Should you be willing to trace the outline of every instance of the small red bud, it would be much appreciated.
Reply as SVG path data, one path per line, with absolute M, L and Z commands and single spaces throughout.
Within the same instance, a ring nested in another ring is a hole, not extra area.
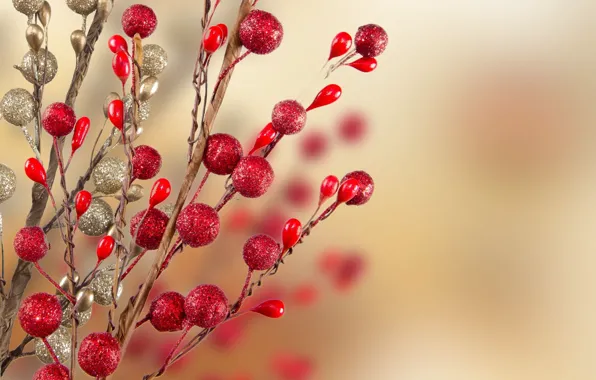
M 331 47 L 330 54 L 328 60 L 341 56 L 348 52 L 352 45 L 352 38 L 350 34 L 346 32 L 341 32 L 336 35 L 332 42 Z
M 76 194 L 75 199 L 75 208 L 77 216 L 77 219 L 81 217 L 89 208 L 92 200 L 92 195 L 89 191 L 81 190 Z
M 342 94 L 342 90 L 340 86 L 336 84 L 329 84 L 319 92 L 310 106 L 305 110 L 308 111 L 331 104 L 338 100 Z
M 323 203 L 327 199 L 335 195 L 338 190 L 339 186 L 339 179 L 333 175 L 329 175 L 322 181 L 320 189 L 320 203 Z
M 164 178 L 159 178 L 154 184 L 151 191 L 149 202 L 151 209 L 167 199 L 171 192 L 171 185 L 169 181 Z
M 37 183 L 38 183 L 47 188 L 47 179 L 46 172 L 42 164 L 35 158 L 29 158 L 25 163 L 25 172 L 28 178 Z
M 338 203 L 344 203 L 349 201 L 357 195 L 360 188 L 360 182 L 354 178 L 350 178 L 342 183 L 339 189 L 337 200 Z
M 248 155 L 252 155 L 256 151 L 270 144 L 278 136 L 278 132 L 273 129 L 273 124 L 269 122 L 259 134 L 256 139 L 255 143 Z
M 111 102 L 108 107 L 108 117 L 112 123 L 117 129 L 122 130 L 124 122 L 124 105 L 121 99 L 116 99 Z
M 350 66 L 362 72 L 366 73 L 371 72 L 376 69 L 377 65 L 377 61 L 375 58 L 371 57 L 363 57 L 353 62 L 345 64 L 349 66 Z
M 102 261 L 104 260 L 110 256 L 113 250 L 115 245 L 115 241 L 113 237 L 108 235 L 102 238 L 99 242 L 96 250 L 98 261 Z
M 81 117 L 75 125 L 71 146 L 72 146 L 72 154 L 74 154 L 82 145 L 90 128 L 90 119 L 87 117 Z
M 206 52 L 210 53 L 214 53 L 222 44 L 224 39 L 224 34 L 222 29 L 217 25 L 216 26 L 212 26 L 208 29 L 203 38 L 203 46 Z
M 285 225 L 283 229 L 282 235 L 283 247 L 284 245 L 283 251 L 286 251 L 296 245 L 300 238 L 302 233 L 302 226 L 300 221 L 296 219 L 292 218 L 292 219 L 288 220 Z
M 127 55 L 124 51 L 118 51 L 115 55 L 112 62 L 112 67 L 115 74 L 121 81 L 123 85 L 125 84 L 128 79 L 130 75 L 131 70 L 131 66 L 130 61 Z
M 120 51 L 128 51 L 128 45 L 126 40 L 120 35 L 113 35 L 108 41 L 108 45 L 110 50 L 114 53 L 118 53 Z
M 285 307 L 284 303 L 280 300 L 268 300 L 251 309 L 252 312 L 255 312 L 270 318 L 279 318 L 283 316 L 285 312 Z

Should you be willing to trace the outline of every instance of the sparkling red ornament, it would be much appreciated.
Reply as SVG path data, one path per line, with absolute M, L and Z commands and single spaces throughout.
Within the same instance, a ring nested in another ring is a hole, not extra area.
M 372 196 L 374 191 L 374 182 L 372 178 L 369 174 L 364 171 L 355 171 L 347 174 L 342 180 L 343 182 L 349 179 L 356 179 L 359 183 L 359 189 L 356 195 L 347 202 L 348 205 L 362 205 L 368 202 Z
M 270 269 L 276 263 L 280 256 L 281 252 L 278 244 L 271 236 L 264 234 L 260 234 L 250 237 L 245 243 L 243 249 L 243 257 L 245 262 L 251 271 L 264 270 Z
M 98 261 L 102 261 L 109 257 L 113 251 L 115 246 L 115 239 L 111 236 L 108 235 L 101 238 L 97 246 L 96 252 Z
M 208 28 L 203 37 L 203 46 L 204 50 L 208 53 L 214 53 L 222 45 L 224 38 L 224 34 L 222 29 L 217 25 Z
M 388 43 L 388 36 L 385 30 L 378 25 L 373 24 L 370 24 L 359 27 L 355 37 L 355 41 L 356 51 L 364 57 L 375 57 L 383 53 Z
M 285 312 L 285 307 L 284 303 L 280 300 L 268 300 L 255 307 L 250 311 L 258 313 L 267 317 L 276 319 L 282 317 Z
M 345 64 L 347 65 L 354 68 L 359 71 L 367 73 L 372 71 L 375 70 L 378 64 L 376 59 L 372 57 L 363 57 L 359 59 L 350 63 Z
M 171 185 L 169 181 L 164 178 L 159 178 L 154 184 L 151 191 L 149 200 L 150 208 L 154 207 L 166 200 L 169 196 L 171 192 Z
M 312 131 L 303 137 L 300 143 L 300 149 L 301 155 L 304 159 L 311 160 L 315 160 L 320 158 L 328 151 L 329 141 L 326 134 L 316 131 Z
M 330 53 L 328 60 L 341 56 L 348 52 L 352 45 L 352 38 L 350 34 L 346 32 L 339 32 L 335 37 L 332 42 L 331 46 Z
M 118 129 L 122 131 L 124 122 L 124 106 L 123 101 L 119 99 L 114 99 L 108 106 L 108 117 L 114 126 Z
M 121 357 L 121 351 L 117 339 L 107 332 L 102 333 L 93 333 L 84 338 L 80 345 L 78 356 L 79 367 L 89 375 L 93 377 L 106 377 L 115 372 L 119 364 Z
M 242 196 L 249 198 L 256 198 L 261 196 L 266 193 L 273 181 L 274 177 L 274 173 L 272 168 L 268 161 L 264 158 L 256 156 L 248 156 L 241 159 L 232 174 L 232 181 L 235 188 Z
M 309 111 L 321 107 L 329 105 L 335 102 L 340 98 L 342 94 L 342 90 L 340 86 L 336 84 L 330 84 L 323 88 L 317 95 L 311 104 L 305 111 Z
M 37 371 L 35 373 L 32 380 L 70 380 L 70 373 L 68 368 L 61 364 L 55 363 L 53 364 L 49 364 L 42 367 Z
M 218 236 L 220 228 L 220 222 L 218 213 L 210 206 L 200 203 L 194 203 L 187 206 L 181 211 L 176 222 L 176 227 L 178 232 L 184 243 L 194 248 L 204 246 L 213 242 Z
M 261 131 L 257 137 L 253 147 L 249 153 L 250 156 L 256 151 L 270 144 L 277 137 L 278 133 L 273 127 L 273 123 L 269 123 Z
M 338 190 L 340 184 L 337 177 L 333 175 L 328 175 L 322 182 L 320 188 L 320 198 L 319 202 L 322 203 L 327 199 L 335 195 Z
M 303 106 L 295 100 L 284 100 L 275 105 L 272 112 L 272 124 L 274 129 L 281 134 L 286 135 L 296 134 L 302 130 L 306 124 L 307 114 Z
M 49 249 L 49 244 L 42 228 L 38 226 L 31 226 L 29 227 L 25 227 L 20 229 L 15 236 L 13 243 L 15 252 L 20 259 L 29 262 L 36 262 L 42 259 L 47 253 Z
M 58 329 L 61 323 L 62 317 L 62 308 L 59 300 L 57 296 L 46 293 L 35 293 L 25 299 L 20 306 L 18 314 L 18 318 L 21 326 L 26 333 L 37 338 L 44 338 L 48 336 Z
M 139 212 L 131 219 L 130 228 L 130 232 L 132 236 L 136 236 L 136 244 L 141 247 L 150 250 L 154 250 L 158 248 L 169 220 L 168 216 L 162 211 L 156 208 L 150 208 L 150 209 Z M 140 228 L 138 226 L 145 214 L 147 213 Z M 139 230 L 137 234 L 137 229 Z
M 221 44 L 222 46 L 226 43 L 228 36 L 228 28 L 226 25 L 226 24 L 221 23 L 216 25 L 222 30 L 223 35 L 223 39 Z
M 300 221 L 294 218 L 287 220 L 282 232 L 282 236 L 283 248 L 284 252 L 295 246 L 301 237 L 302 231 L 302 225 Z
M 206 168 L 211 172 L 220 175 L 227 175 L 231 174 L 243 155 L 242 147 L 239 141 L 229 134 L 218 133 L 209 136 L 207 142 L 203 162 Z
M 91 204 L 93 196 L 90 192 L 85 190 L 81 190 L 76 194 L 74 204 L 75 202 L 75 208 L 78 219 L 88 210 Z
M 123 36 L 116 34 L 111 37 L 108 41 L 108 45 L 110 50 L 114 53 L 118 53 L 120 51 L 128 52 L 128 46 L 127 42 Z
M 228 313 L 228 300 L 223 291 L 218 287 L 214 285 L 199 285 L 188 294 L 185 301 L 185 312 L 190 323 L 202 328 L 209 328 L 214 327 L 225 320 Z
M 311 202 L 313 198 L 313 189 L 311 185 L 307 179 L 302 177 L 294 177 L 287 182 L 285 190 L 285 197 L 289 203 L 296 207 L 301 208 L 307 207 Z
M 176 292 L 164 292 L 152 301 L 149 312 L 149 320 L 155 329 L 161 332 L 173 332 L 182 330 L 186 317 L 184 310 L 185 299 L 184 296 Z
M 360 183 L 357 179 L 353 178 L 349 178 L 341 183 L 338 193 L 337 200 L 338 204 L 344 203 L 349 201 L 356 197 L 360 190 Z
M 60 137 L 68 135 L 74 128 L 76 121 L 76 116 L 72 108 L 64 103 L 58 102 L 49 105 L 45 110 L 42 117 L 42 126 L 48 133 L 54 137 Z
M 138 33 L 142 39 L 151 35 L 155 31 L 158 22 L 156 14 L 150 7 L 140 4 L 135 4 L 125 10 L 122 17 L 122 26 L 125 33 L 131 38 Z
M 367 130 L 367 118 L 360 112 L 352 111 L 343 116 L 340 120 L 339 125 L 339 130 L 338 130 L 340 139 L 348 143 L 353 143 L 361 141 L 365 137 Z
M 134 149 L 134 153 L 132 161 L 133 169 L 133 177 L 142 180 L 147 180 L 156 176 L 161 168 L 162 162 L 161 156 L 157 150 L 147 145 L 139 145 Z
M 75 153 L 83 144 L 90 128 L 90 119 L 87 117 L 81 117 L 76 123 L 74 129 L 71 145 L 71 155 Z
M 112 62 L 112 68 L 115 75 L 119 78 L 123 85 L 127 82 L 131 72 L 131 64 L 127 54 L 123 51 L 118 51 L 114 56 Z
M 28 178 L 37 183 L 38 183 L 47 188 L 47 177 L 46 172 L 42 164 L 35 158 L 29 158 L 25 163 L 25 172 Z
M 279 47 L 282 41 L 284 33 L 282 25 L 277 18 L 270 13 L 260 10 L 253 10 L 247 15 L 241 23 L 239 29 L 239 38 L 242 43 L 250 52 L 261 55 L 270 53 Z

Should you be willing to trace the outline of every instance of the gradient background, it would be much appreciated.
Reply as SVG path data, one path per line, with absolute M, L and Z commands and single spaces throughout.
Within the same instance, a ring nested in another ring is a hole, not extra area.
M 304 243 L 271 283 L 288 287 L 309 281 L 320 287 L 320 300 L 313 306 L 291 308 L 281 321 L 255 320 L 234 351 L 215 350 L 207 343 L 195 351 L 186 366 L 163 378 L 198 379 L 205 373 L 223 374 L 226 380 L 239 373 L 251 373 L 255 379 L 277 379 L 270 364 L 273 353 L 288 352 L 309 358 L 313 364 L 312 379 L 595 379 L 595 271 L 596 174 L 594 142 L 596 37 L 593 19 L 596 4 L 592 1 L 459 1 L 317 0 L 283 1 L 261 0 L 258 7 L 272 12 L 284 23 L 285 37 L 282 46 L 271 56 L 251 56 L 236 69 L 215 129 L 232 133 L 245 143 L 267 123 L 272 106 L 282 98 L 297 97 L 307 103 L 325 83 L 316 75 L 327 55 L 330 40 L 339 30 L 354 32 L 359 25 L 374 22 L 386 28 L 391 40 L 374 73 L 362 74 L 350 69 L 339 70 L 330 79 L 345 89 L 340 103 L 309 114 L 308 127 L 333 134 L 340 116 L 348 110 L 362 110 L 368 117 L 369 135 L 357 148 L 335 143 L 323 163 L 310 164 L 301 161 L 292 138 L 285 139 L 271 159 L 278 178 L 272 192 L 279 192 L 285 179 L 298 171 L 317 184 L 328 172 L 338 174 L 365 168 L 376 180 L 375 197 L 363 208 L 342 208 Z M 169 53 L 169 66 L 160 78 L 160 92 L 152 99 L 152 115 L 139 142 L 155 146 L 165 158 L 161 175 L 169 177 L 177 193 L 183 172 L 193 95 L 190 79 L 197 45 L 202 1 L 146 1 L 159 16 L 159 28 L 146 42 L 161 44 Z M 239 251 L 248 234 L 222 234 L 214 246 L 197 253 L 189 250 L 175 260 L 160 285 L 184 293 L 200 282 L 213 282 L 223 287 L 231 298 L 239 291 L 245 271 Z M 0 159 L 19 173 L 18 194 L 0 207 L 4 217 L 8 274 L 16 262 L 10 248 L 13 235 L 22 226 L 30 201 L 30 183 L 19 170 L 30 153 L 19 129 L 1 121 Z M 105 46 L 108 35 L 119 32 L 119 15 L 130 3 L 118 0 L 76 105 L 77 114 L 90 116 L 96 129 L 103 121 L 102 106 L 105 95 L 120 88 L 110 69 L 111 54 Z M 24 37 L 26 18 L 13 10 L 9 1 L 0 3 L 0 93 L 15 87 L 31 87 L 12 67 L 28 49 Z M 75 61 L 68 39 L 81 20 L 60 1 L 54 1 L 49 44 L 61 63 L 57 78 L 46 88 L 45 103 L 63 100 Z M 316 268 L 317 256 L 329 247 L 363 252 L 366 256 L 366 275 L 349 294 L 334 291 Z M 125 361 L 115 379 L 137 378 L 160 367 L 159 361 L 147 353 Z M 234 208 L 243 205 L 259 212 L 272 212 L 280 196 L 270 194 L 267 200 L 234 200 Z M 8 379 L 28 378 L 39 364 L 32 358 L 18 361 L 7 374 Z M 93 267 L 95 240 L 79 239 L 79 265 Z M 234 22 L 237 1 L 224 0 L 214 22 Z M 218 200 L 224 183 L 222 178 L 210 182 L 202 199 L 213 203 Z M 104 309 L 96 308 L 94 322 L 82 328 L 83 334 L 105 328 Z M 41 264 L 59 279 L 64 268 L 46 258 Z M 145 327 L 151 346 L 167 339 Z M 38 276 L 29 291 L 50 289 Z M 305 219 L 311 212 L 286 209 L 286 213 Z M 72 172 L 85 170 L 85 158 L 73 163 Z M 137 202 L 130 210 L 141 210 L 144 202 Z M 142 281 L 139 271 L 130 280 Z M 89 143 L 80 158 L 90 153 Z M 15 345 L 22 332 L 14 332 Z M 147 267 L 153 258 L 141 262 Z

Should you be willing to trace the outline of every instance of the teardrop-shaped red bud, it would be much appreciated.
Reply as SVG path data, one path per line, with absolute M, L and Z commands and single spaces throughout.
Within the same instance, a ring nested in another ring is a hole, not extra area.
M 283 229 L 282 235 L 283 249 L 285 251 L 295 246 L 299 240 L 301 236 L 302 232 L 302 225 L 300 221 L 294 218 L 287 221 Z
M 332 42 L 331 46 L 330 53 L 328 60 L 341 56 L 348 52 L 352 45 L 352 38 L 350 34 L 346 32 L 339 32 L 335 37 Z
M 228 35 L 228 27 L 224 24 L 222 23 L 217 25 L 222 31 L 223 37 L 221 44 L 221 46 L 225 45 L 226 41 L 227 43 Z
M 159 178 L 154 184 L 151 191 L 149 201 L 150 207 L 153 208 L 167 199 L 171 192 L 171 185 L 169 181 L 164 178 Z
M 81 190 L 76 194 L 75 199 L 75 208 L 77 216 L 77 219 L 81 217 L 89 208 L 92 200 L 92 195 L 89 191 Z
M 40 184 L 45 187 L 47 187 L 47 177 L 46 172 L 42 164 L 35 158 L 29 158 L 25 163 L 25 172 L 28 178 L 35 182 Z
M 353 62 L 345 64 L 349 66 L 350 66 L 362 72 L 366 73 L 371 72 L 376 69 L 377 65 L 377 61 L 375 58 L 371 57 L 363 57 Z
M 130 61 L 127 55 L 124 51 L 118 51 L 114 56 L 112 63 L 112 67 L 115 74 L 121 81 L 124 85 L 128 79 L 130 75 L 131 71 L 131 66 Z
M 277 137 L 278 133 L 273 127 L 273 123 L 268 123 L 264 128 L 259 134 L 256 139 L 255 143 L 248 155 L 252 155 L 256 151 L 270 144 Z
M 102 261 L 109 257 L 112 253 L 115 246 L 115 239 L 111 236 L 107 235 L 102 238 L 99 242 L 96 250 L 98 261 Z
M 329 84 L 318 93 L 313 102 L 305 111 L 308 111 L 324 106 L 331 104 L 338 100 L 342 94 L 342 90 L 340 86 L 336 84 Z
M 213 53 L 221 46 L 223 42 L 224 36 L 223 30 L 217 25 L 210 27 L 205 34 L 203 38 L 203 46 L 205 51 L 209 53 Z
M 72 154 L 74 154 L 82 145 L 90 128 L 90 119 L 87 117 L 81 117 L 75 125 L 71 146 L 72 148 Z
M 255 312 L 270 318 L 279 318 L 283 316 L 285 312 L 285 306 L 282 300 L 268 300 L 251 309 L 252 312 Z
M 123 36 L 115 34 L 117 35 L 113 35 L 108 41 L 108 44 L 109 48 L 113 53 L 117 53 L 120 51 L 128 52 L 128 46 L 127 42 Z
M 358 193 L 360 189 L 360 183 L 356 178 L 351 178 L 341 183 L 338 193 L 337 202 L 341 204 L 349 201 L 355 197 Z
M 339 186 L 339 179 L 333 175 L 329 175 L 322 181 L 320 189 L 320 203 L 329 198 L 335 195 L 338 190 Z
M 122 130 L 124 122 L 124 106 L 123 101 L 119 99 L 114 99 L 108 106 L 108 117 L 112 123 L 117 129 Z

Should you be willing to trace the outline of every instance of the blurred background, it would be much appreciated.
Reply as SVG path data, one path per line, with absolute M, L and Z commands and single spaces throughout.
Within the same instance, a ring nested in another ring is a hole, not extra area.
M 375 195 L 362 207 L 344 207 L 321 225 L 254 298 L 278 297 L 286 301 L 287 315 L 279 321 L 253 317 L 228 324 L 176 366 L 163 379 L 232 380 L 381 379 L 591 379 L 596 377 L 595 296 L 596 157 L 594 151 L 596 34 L 594 1 L 375 0 L 363 1 L 317 0 L 285 1 L 260 0 L 259 7 L 276 15 L 284 24 L 285 36 L 281 47 L 269 56 L 249 56 L 236 70 L 214 129 L 236 135 L 247 146 L 267 122 L 274 103 L 287 97 L 309 102 L 324 84 L 320 70 L 328 54 L 330 40 L 340 31 L 355 33 L 358 26 L 373 22 L 386 28 L 390 41 L 377 70 L 367 75 L 346 67 L 335 72 L 329 80 L 345 89 L 340 102 L 311 113 L 303 133 L 283 140 L 270 159 L 277 175 L 272 190 L 261 200 L 236 199 L 221 213 L 225 229 L 214 244 L 201 250 L 187 249 L 177 257 L 156 287 L 186 293 L 199 283 L 216 283 L 232 298 L 240 291 L 246 270 L 240 253 L 245 239 L 257 231 L 270 231 L 276 238 L 287 217 L 308 218 L 315 207 L 320 180 L 330 173 L 340 177 L 353 170 L 367 170 L 375 180 Z M 176 194 L 183 176 L 194 91 L 190 83 L 200 32 L 201 1 L 179 0 L 169 2 L 146 0 L 160 18 L 156 32 L 146 41 L 166 48 L 170 63 L 160 78 L 160 91 L 151 101 L 151 115 L 138 142 L 158 148 L 165 161 L 160 175 L 169 178 Z M 7 248 L 7 273 L 11 274 L 16 261 L 12 248 L 13 235 L 23 226 L 30 203 L 30 181 L 21 173 L 24 160 L 32 154 L 19 129 L 1 120 L 0 160 L 19 175 L 17 195 L 0 206 L 4 219 L 4 243 Z M 102 107 L 105 96 L 121 86 L 111 71 L 107 37 L 120 32 L 120 15 L 131 2 L 117 1 L 76 104 L 76 113 L 91 117 L 93 138 L 104 121 Z M 69 43 L 70 32 L 79 28 L 82 20 L 61 1 L 52 1 L 49 48 L 59 59 L 59 73 L 45 89 L 44 102 L 63 101 L 74 66 L 74 54 Z M 26 17 L 14 11 L 9 0 L 0 3 L 0 93 L 29 85 L 13 67 L 28 49 L 24 37 Z M 138 378 L 159 368 L 177 334 L 156 333 L 148 324 L 139 330 L 115 379 Z M 96 239 L 80 236 L 77 241 L 77 261 L 84 272 L 94 267 Z M 7 372 L 6 379 L 27 379 L 42 364 L 33 357 L 19 360 Z M 154 257 L 150 252 L 125 283 L 123 300 L 133 294 Z M 200 200 L 214 205 L 223 193 L 224 178 L 211 178 Z M 81 335 L 105 329 L 107 309 L 97 306 Z M 238 1 L 224 0 L 213 22 L 234 23 Z M 71 167 L 70 184 L 85 170 L 92 144 L 86 144 Z M 64 275 L 64 265 L 48 256 L 41 264 L 57 279 Z M 47 283 L 36 274 L 29 291 L 51 291 Z M 145 207 L 146 199 L 130 205 L 129 216 Z M 54 251 L 60 251 L 59 233 L 53 232 Z M 19 343 L 23 333 L 16 327 L 12 344 Z M 46 137 L 43 155 L 46 161 L 50 143 Z M 221 50 L 213 59 L 219 65 Z

